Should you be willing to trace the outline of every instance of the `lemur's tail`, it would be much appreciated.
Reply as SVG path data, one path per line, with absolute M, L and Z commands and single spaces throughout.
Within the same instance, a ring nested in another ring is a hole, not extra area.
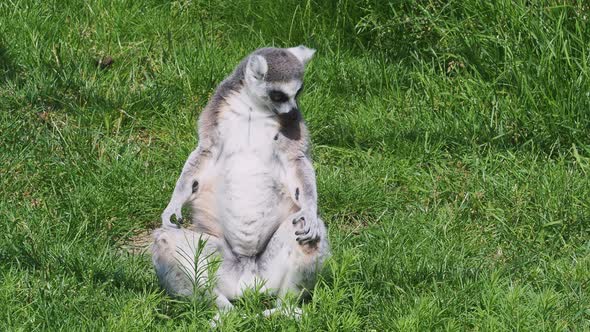
M 215 245 L 208 235 L 195 232 L 187 229 L 163 227 L 156 230 L 153 232 L 154 242 L 152 248 L 152 260 L 160 283 L 170 295 L 177 296 L 190 296 L 193 292 L 195 287 L 205 286 L 208 279 L 209 267 L 211 258 L 215 251 Z

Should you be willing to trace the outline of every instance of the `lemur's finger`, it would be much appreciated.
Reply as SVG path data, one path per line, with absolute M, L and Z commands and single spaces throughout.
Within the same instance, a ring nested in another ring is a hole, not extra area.
M 320 237 L 318 233 L 314 231 L 313 234 L 306 234 L 302 236 L 296 238 L 296 241 L 301 245 L 318 241 Z
M 304 235 L 309 233 L 311 229 L 310 228 L 306 228 L 308 229 L 300 230 L 296 231 L 295 234 L 298 235 Z
M 300 222 L 300 221 L 304 221 L 305 219 L 304 217 L 301 217 L 293 219 L 292 223 L 295 225 L 296 224 Z
M 168 218 L 167 220 L 165 219 L 162 220 L 162 226 L 165 227 L 180 228 L 180 226 L 174 223 Z
M 309 237 L 301 238 L 301 237 L 296 239 L 299 243 L 301 245 L 307 244 L 308 243 L 312 241 L 313 240 Z
M 310 235 L 307 233 L 296 238 L 296 242 L 297 241 L 300 243 L 298 244 L 303 244 L 307 242 L 310 238 Z
M 180 226 L 183 222 L 183 219 L 181 214 L 179 213 L 172 213 L 169 218 L 169 220 L 168 220 L 170 224 L 180 228 Z

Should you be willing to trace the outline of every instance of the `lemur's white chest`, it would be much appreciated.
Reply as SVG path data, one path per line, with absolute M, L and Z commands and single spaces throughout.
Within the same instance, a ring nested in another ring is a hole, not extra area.
M 236 253 L 248 256 L 256 255 L 262 250 L 278 226 L 286 217 L 285 196 L 280 179 L 284 171 L 275 138 L 279 131 L 279 126 L 272 114 L 254 109 L 244 103 L 234 103 L 220 115 L 218 126 L 223 148 L 216 164 L 218 179 L 216 193 L 218 219 L 226 239 Z

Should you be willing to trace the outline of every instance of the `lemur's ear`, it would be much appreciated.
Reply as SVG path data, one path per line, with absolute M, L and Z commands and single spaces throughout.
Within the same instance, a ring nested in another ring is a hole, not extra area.
M 316 51 L 315 49 L 307 48 L 306 46 L 301 45 L 287 49 L 305 65 L 313 56 Z
M 258 80 L 263 80 L 267 72 L 268 68 L 267 62 L 265 58 L 259 55 L 252 55 L 249 59 L 246 68 L 246 76 L 253 79 Z

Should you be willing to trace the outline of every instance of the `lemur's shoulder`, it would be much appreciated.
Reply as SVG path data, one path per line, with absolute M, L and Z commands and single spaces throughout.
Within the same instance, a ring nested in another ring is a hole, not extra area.
M 244 87 L 244 70 L 246 62 L 242 61 L 230 76 L 220 83 L 214 92 L 208 103 L 199 116 L 198 127 L 199 140 L 214 140 L 217 135 L 217 130 L 221 113 L 227 110 L 229 106 L 226 99 L 233 93 L 239 91 Z

